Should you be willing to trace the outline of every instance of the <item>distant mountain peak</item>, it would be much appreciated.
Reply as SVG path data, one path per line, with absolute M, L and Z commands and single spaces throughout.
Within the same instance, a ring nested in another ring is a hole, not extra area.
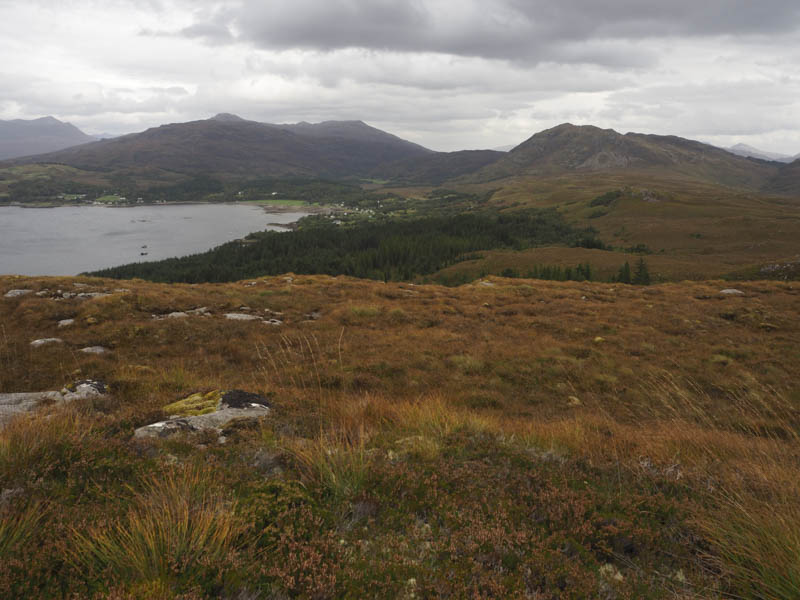
M 739 143 L 731 147 L 725 149 L 734 154 L 745 157 L 750 157 L 765 160 L 781 162 L 791 162 L 795 157 L 779 153 L 764 151 L 744 143 Z
M 87 135 L 71 124 L 63 122 L 52 116 L 47 116 L 29 120 L 19 119 L 4 121 L 0 120 L 0 160 L 33 155 L 61 150 L 66 148 L 91 142 L 95 139 Z
M 242 122 L 247 121 L 240 116 L 230 113 L 219 113 L 212 118 L 208 120 L 211 120 L 225 122 Z

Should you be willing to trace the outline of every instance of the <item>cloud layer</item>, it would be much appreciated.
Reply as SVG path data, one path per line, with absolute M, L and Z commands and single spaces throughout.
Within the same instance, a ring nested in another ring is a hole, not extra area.
M 800 6 L 794 1 L 698 0 L 560 0 L 233 0 L 226 2 L 175 0 L 0 0 L 0 118 L 30 118 L 51 114 L 92 132 L 130 132 L 167 122 L 205 118 L 222 111 L 270 122 L 358 118 L 438 150 L 489 147 L 520 142 L 536 131 L 566 121 L 630 130 L 681 135 L 724 145 L 742 142 L 796 155 L 800 147 Z

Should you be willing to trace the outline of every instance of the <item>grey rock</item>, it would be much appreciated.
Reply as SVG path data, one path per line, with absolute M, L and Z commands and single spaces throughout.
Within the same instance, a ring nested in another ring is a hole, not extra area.
M 166 318 L 171 319 L 179 319 L 188 318 L 189 315 L 185 312 L 177 311 L 176 312 L 172 312 L 168 314 Z
M 198 308 L 186 311 L 188 314 L 195 315 L 202 315 L 204 316 L 210 314 L 208 307 L 200 307 Z
M 744 295 L 744 292 L 740 290 L 731 288 L 727 288 L 729 289 L 724 289 L 720 291 L 720 294 L 725 295 Z
M 283 324 L 284 323 L 280 320 L 275 318 L 271 318 L 263 321 L 266 325 L 267 324 L 275 326 L 279 326 Z
M 31 342 L 30 345 L 35 348 L 47 345 L 54 344 L 62 344 L 63 340 L 59 338 L 41 338 L 43 339 L 38 339 Z
M 35 410 L 41 405 L 49 403 L 61 403 L 65 401 L 64 396 L 59 392 L 50 391 L 46 392 L 16 393 L 10 393 L 0 394 L 0 428 L 10 421 L 15 416 Z
M 49 297 L 51 294 L 50 290 L 46 289 L 40 291 L 35 294 L 38 297 Z
M 63 319 L 58 322 L 58 327 L 61 328 L 68 327 L 74 324 L 75 323 L 75 319 Z
M 238 313 L 225 313 L 224 316 L 226 319 L 231 320 L 247 321 L 258 320 L 259 318 L 258 316 L 250 314 Z
M 207 414 L 172 418 L 138 428 L 134 433 L 134 437 L 140 439 L 166 438 L 181 433 L 191 433 L 209 430 L 221 435 L 224 425 L 235 419 L 255 419 L 267 416 L 272 412 L 266 400 L 261 396 L 238 390 L 223 393 L 219 409 L 214 412 Z
M 5 293 L 4 297 L 8 298 L 12 298 L 24 296 L 33 292 L 29 289 L 12 289 Z
M 108 391 L 106 384 L 97 380 L 81 380 L 62 389 L 61 393 L 67 402 L 78 400 L 101 397 L 106 395 Z
M 91 299 L 107 297 L 112 294 L 101 292 L 83 292 L 76 295 L 77 298 L 82 299 Z M 66 297 L 66 292 L 63 296 Z
M 103 354 L 109 352 L 109 350 L 102 346 L 93 346 L 91 347 L 87 347 L 80 349 L 80 352 L 87 354 L 98 354 L 96 355 Z

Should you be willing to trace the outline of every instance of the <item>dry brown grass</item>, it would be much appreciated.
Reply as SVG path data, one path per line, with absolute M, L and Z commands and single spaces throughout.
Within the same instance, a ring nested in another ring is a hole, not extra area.
M 292 551 L 266 570 L 271 584 L 300 596 L 322 588 L 329 595 L 346 595 L 343 581 L 363 581 L 349 562 L 334 578 L 341 552 L 357 552 L 329 537 L 362 535 L 352 506 L 372 506 L 396 497 L 427 518 L 436 512 L 427 502 L 457 502 L 458 518 L 470 523 L 460 534 L 448 526 L 439 532 L 464 552 L 490 560 L 471 545 L 470 534 L 504 548 L 500 529 L 514 526 L 513 503 L 500 492 L 505 477 L 524 477 L 534 459 L 557 501 L 603 513 L 632 495 L 658 506 L 666 496 L 689 512 L 680 526 L 692 532 L 684 546 L 694 554 L 678 559 L 618 559 L 604 550 L 603 561 L 616 560 L 634 597 L 635 583 L 688 594 L 692 589 L 664 575 L 681 569 L 700 596 L 792 597 L 797 589 L 797 497 L 800 471 L 797 285 L 789 283 L 753 282 L 739 285 L 744 297 L 721 297 L 722 282 L 667 284 L 648 288 L 490 278 L 488 283 L 451 288 L 375 283 L 338 277 L 261 278 L 255 285 L 165 286 L 135 281 L 122 284 L 132 292 L 103 299 L 57 301 L 34 296 L 0 301 L 2 392 L 56 389 L 74 377 L 97 377 L 111 383 L 114 401 L 76 406 L 17 421 L 0 433 L 1 485 L 27 485 L 43 472 L 47 483 L 59 473 L 71 487 L 58 493 L 107 519 L 94 546 L 84 536 L 81 554 L 97 573 L 113 573 L 126 593 L 163 595 L 204 574 L 190 565 L 206 559 L 185 559 L 173 580 L 153 548 L 206 548 L 215 558 L 230 551 L 235 526 L 227 500 L 213 495 L 199 476 L 185 476 L 158 465 L 127 493 L 133 503 L 116 519 L 108 519 L 106 462 L 93 460 L 110 444 L 121 459 L 149 461 L 149 453 L 171 453 L 181 462 L 216 457 L 219 470 L 210 483 L 224 490 L 253 475 L 248 456 L 263 449 L 285 455 L 286 480 L 299 479 L 333 517 L 322 517 L 304 504 L 270 517 Z M 192 392 L 235 387 L 268 394 L 276 407 L 273 419 L 219 447 L 210 439 L 202 451 L 181 440 L 146 450 L 129 441 L 133 427 L 161 418 L 159 408 Z M 386 508 L 373 519 L 395 524 L 374 534 L 397 553 L 381 560 L 399 571 L 379 576 L 413 578 L 421 571 L 412 560 L 422 534 L 412 517 Z M 498 525 L 463 498 L 446 496 L 475 468 L 485 480 L 469 481 L 473 495 L 498 495 L 504 521 Z M 264 315 L 266 309 L 285 313 L 282 327 L 226 321 L 220 315 L 245 305 Z M 72 278 L 0 279 L 0 293 L 11 288 L 69 288 Z M 152 315 L 207 305 L 214 315 L 177 321 L 152 319 Z M 638 514 L 634 529 L 646 545 L 666 524 Z M 569 573 L 581 590 L 591 590 L 598 565 L 591 561 Z M 93 358 L 75 350 L 90 343 L 111 346 L 111 354 Z M 64 346 L 31 349 L 31 338 L 63 336 Z M 94 289 L 117 288 L 120 283 L 82 278 Z M 497 570 L 471 577 L 489 577 L 493 590 L 503 589 Z M 59 330 L 55 323 L 65 314 L 77 320 L 73 328 Z M 179 526 L 186 515 L 201 540 Z M 551 536 L 578 535 L 565 524 Z M 33 496 L 64 484 L 54 479 Z M 27 523 L 23 511 L 7 523 Z M 317 539 L 304 526 L 327 532 Z M 416 489 L 392 489 L 402 481 Z M 580 526 L 590 532 L 597 519 Z

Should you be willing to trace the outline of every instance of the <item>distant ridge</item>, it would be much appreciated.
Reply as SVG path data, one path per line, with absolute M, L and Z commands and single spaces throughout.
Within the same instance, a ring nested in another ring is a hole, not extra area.
M 212 173 L 241 177 L 298 175 L 332 177 L 365 176 L 380 164 L 430 154 L 430 150 L 370 126 L 360 121 L 331 121 L 315 124 L 276 125 L 249 121 L 228 113 L 221 113 L 209 119 L 184 123 L 167 124 L 138 133 L 24 159 L 20 163 L 58 163 L 86 170 L 123 170 L 130 173 L 153 169 L 187 174 Z
M 788 155 L 764 151 L 745 144 L 741 143 L 725 149 L 730 152 L 739 156 L 756 158 L 766 160 L 789 163 L 800 157 L 800 154 L 793 157 Z
M 441 185 L 449 182 L 484 183 L 507 178 L 600 172 L 610 172 L 694 180 L 744 190 L 800 196 L 800 161 L 785 163 L 743 156 L 697 141 L 671 136 L 618 132 L 589 125 L 578 126 L 566 123 L 535 134 L 508 152 L 486 150 L 435 152 L 357 120 L 270 124 L 251 121 L 229 113 L 221 113 L 209 119 L 164 125 L 141 132 L 5 162 L 5 166 L 36 163 L 54 163 L 89 171 L 99 171 L 155 181 L 174 181 L 182 177 L 203 174 L 231 180 L 296 176 L 341 179 L 375 179 L 413 185 Z
M 30 120 L 0 120 L 0 160 L 27 156 L 56 151 L 66 148 L 94 141 L 94 138 L 84 133 L 71 124 L 62 122 L 51 116 Z
M 776 176 L 779 168 L 776 164 L 737 156 L 725 150 L 699 142 L 678 137 L 633 133 L 621 134 L 611 129 L 602 129 L 591 125 L 579 126 L 566 123 L 533 135 L 494 163 L 483 168 L 474 178 L 484 180 L 521 175 L 548 175 L 572 172 L 639 170 L 691 177 L 699 180 L 750 189 L 760 189 Z

